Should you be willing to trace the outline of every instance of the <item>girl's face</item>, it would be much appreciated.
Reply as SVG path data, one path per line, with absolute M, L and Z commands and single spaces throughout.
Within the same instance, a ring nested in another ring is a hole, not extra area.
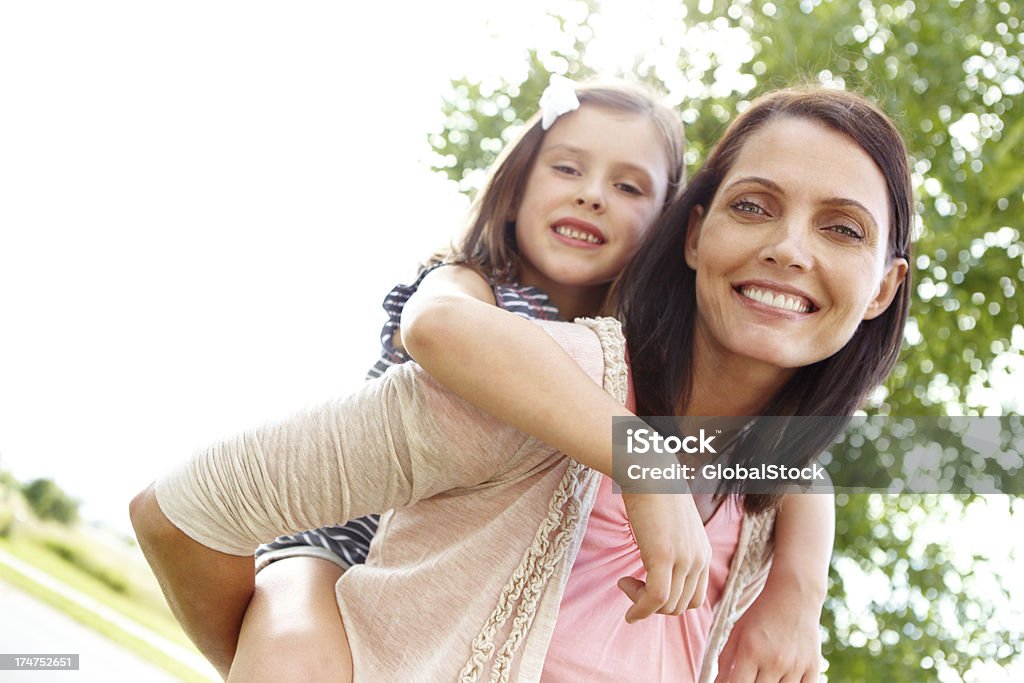
M 885 180 L 872 159 L 853 140 L 814 121 L 790 117 L 768 122 L 747 139 L 707 210 L 696 209 L 691 216 L 686 248 L 686 261 L 696 272 L 698 319 L 695 342 L 716 363 L 737 361 L 790 370 L 829 358 L 850 340 L 861 321 L 878 316 L 888 307 L 908 268 L 905 259 L 888 259 L 889 206 Z
M 525 192 L 516 217 L 516 239 L 521 258 L 519 273 L 521 283 L 537 286 L 551 294 L 571 288 L 602 287 L 617 276 L 637 250 L 643 235 L 662 209 L 667 192 L 669 160 L 657 127 L 647 116 L 584 104 L 579 110 L 560 117 L 546 134 L 527 181 Z

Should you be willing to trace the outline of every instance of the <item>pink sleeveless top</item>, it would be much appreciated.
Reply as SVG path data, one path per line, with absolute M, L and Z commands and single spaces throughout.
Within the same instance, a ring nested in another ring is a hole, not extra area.
M 611 478 L 604 476 L 576 559 L 569 576 L 543 669 L 542 683 L 569 683 L 584 680 L 590 683 L 621 683 L 624 679 L 658 683 L 697 681 L 711 625 L 714 608 L 722 595 L 741 530 L 742 510 L 737 497 L 727 497 L 704 525 L 713 551 L 705 604 L 678 617 L 656 615 L 628 625 L 623 617 L 632 603 L 616 584 L 619 578 L 626 576 L 645 578 L 645 571 L 626 514 L 621 495 L 613 494 Z M 630 381 L 627 408 L 634 409 L 633 389 Z

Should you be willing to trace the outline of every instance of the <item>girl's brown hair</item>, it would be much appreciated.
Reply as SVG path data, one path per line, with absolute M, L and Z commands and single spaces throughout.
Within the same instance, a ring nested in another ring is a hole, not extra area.
M 541 128 L 539 112 L 526 122 L 525 129 L 518 138 L 508 144 L 493 166 L 487 182 L 471 207 L 468 227 L 461 240 L 446 251 L 434 255 L 433 262 L 460 263 L 471 266 L 497 282 L 515 280 L 520 255 L 515 240 L 514 218 L 522 201 L 528 178 L 547 132 Z M 684 160 L 685 142 L 682 123 L 678 114 L 658 101 L 651 91 L 641 85 L 622 81 L 603 81 L 577 84 L 575 90 L 581 106 L 593 106 L 649 116 L 663 140 L 669 161 L 669 173 L 666 205 L 676 198 L 684 182 Z
M 683 415 L 693 387 L 692 353 L 694 328 L 697 317 L 695 273 L 683 260 L 689 218 L 694 207 L 708 208 L 747 139 L 768 122 L 788 116 L 817 122 L 852 139 L 872 158 L 885 179 L 889 204 L 888 259 L 909 259 L 914 209 L 907 151 L 897 128 L 881 110 L 857 94 L 814 87 L 774 91 L 757 99 L 733 121 L 710 156 L 682 194 L 652 228 L 645 243 L 622 275 L 620 309 L 630 347 L 633 375 L 637 392 L 638 415 Z M 752 438 L 742 439 L 729 455 L 729 462 L 749 467 L 763 463 L 805 466 L 827 448 L 845 427 L 850 417 L 871 390 L 887 378 L 897 359 L 908 314 L 912 286 L 908 273 L 887 310 L 876 318 L 862 322 L 849 342 L 833 356 L 799 370 L 763 409 L 763 416 L 814 416 L 834 419 L 753 421 Z M 777 504 L 778 496 L 747 496 L 746 507 L 751 513 L 766 510 Z M 742 482 L 733 481 L 720 488 L 719 493 L 745 493 Z

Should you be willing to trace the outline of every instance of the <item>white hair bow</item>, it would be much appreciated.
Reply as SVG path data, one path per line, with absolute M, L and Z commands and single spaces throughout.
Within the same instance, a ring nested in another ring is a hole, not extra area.
M 539 102 L 542 115 L 541 127 L 545 131 L 549 129 L 560 115 L 577 110 L 580 104 L 576 94 L 574 82 L 558 74 L 552 74 L 548 85 L 543 92 Z

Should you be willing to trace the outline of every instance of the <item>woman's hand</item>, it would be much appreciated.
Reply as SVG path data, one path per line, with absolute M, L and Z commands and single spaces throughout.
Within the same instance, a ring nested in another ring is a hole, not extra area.
M 711 547 L 692 496 L 688 494 L 639 494 L 623 493 L 623 500 L 634 537 L 640 550 L 642 562 L 647 571 L 647 582 L 631 577 L 619 579 L 618 586 L 634 603 L 624 617 L 629 624 L 654 614 L 679 615 L 687 609 L 701 605 L 705 600 L 711 556 Z
M 769 581 L 760 595 L 734 626 L 725 647 L 719 657 L 719 668 L 715 683 L 816 683 L 819 678 L 821 655 L 821 640 L 819 624 L 823 599 L 818 595 L 809 595 L 796 584 Z

